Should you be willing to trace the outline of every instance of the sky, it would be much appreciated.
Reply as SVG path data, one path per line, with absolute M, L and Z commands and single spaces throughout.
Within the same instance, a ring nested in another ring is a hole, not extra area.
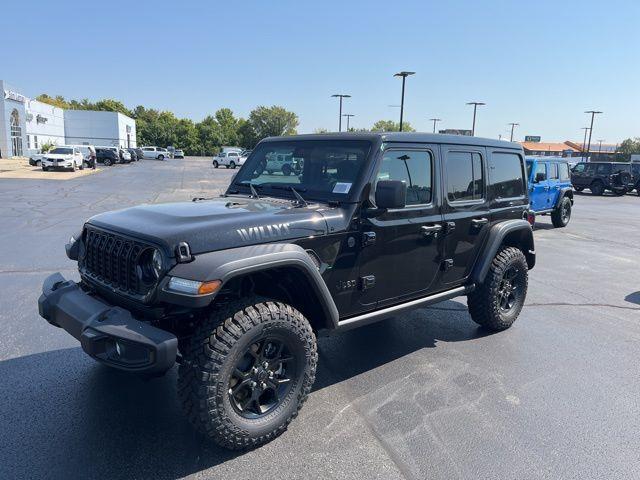
M 472 109 L 465 102 L 480 101 L 488 104 L 478 110 L 476 135 L 495 138 L 509 136 L 509 122 L 517 122 L 515 140 L 527 135 L 540 135 L 543 141 L 581 140 L 589 119 L 584 110 L 602 110 L 594 123 L 593 138 L 612 144 L 640 134 L 640 1 L 615 1 L 448 1 L 409 0 L 392 2 L 335 0 L 311 1 L 121 1 L 47 1 L 8 2 L 0 16 L 0 77 L 31 98 L 43 93 L 79 99 L 117 98 L 130 108 L 140 105 L 165 110 L 197 121 L 225 106 L 244 118 L 257 105 L 280 105 L 299 114 L 298 133 L 309 133 L 321 128 L 336 131 L 338 126 L 338 101 L 330 96 L 338 92 L 353 95 L 345 100 L 343 113 L 352 113 L 351 126 L 368 128 L 379 119 L 399 120 L 401 81 L 392 75 L 402 69 L 417 72 L 407 79 L 404 119 L 421 132 L 433 129 L 429 118 L 442 118 L 439 128 L 471 129 Z

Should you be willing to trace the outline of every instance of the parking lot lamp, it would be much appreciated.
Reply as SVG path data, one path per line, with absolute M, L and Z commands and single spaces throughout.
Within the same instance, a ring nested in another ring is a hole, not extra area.
M 594 118 L 596 114 L 600 114 L 604 112 L 600 111 L 590 110 L 592 111 L 586 111 L 585 113 L 591 114 L 591 119 L 589 131 L 588 140 L 586 149 L 587 159 L 589 159 L 589 153 L 591 142 L 593 128 Z
M 403 113 L 404 103 L 405 85 L 406 77 L 415 74 L 415 72 L 406 71 L 402 71 L 395 74 L 394 73 L 394 77 L 402 77 L 402 90 L 401 97 L 400 116 L 399 131 L 402 132 L 403 128 Z
M 598 140 L 599 144 L 599 148 L 598 152 L 599 156 L 601 154 L 602 144 L 604 140 L 602 139 L 600 139 Z
M 439 118 L 430 118 L 432 119 L 428 119 L 433 122 L 433 133 L 436 133 L 436 126 L 437 122 L 439 122 L 442 120 Z
M 472 132 L 472 136 L 475 136 L 476 113 L 478 106 L 482 106 L 487 105 L 483 102 L 467 102 L 467 105 L 473 105 L 473 113 Z
M 511 128 L 510 141 L 513 142 L 513 140 L 514 130 L 515 126 L 519 126 L 519 123 L 510 123 Z
M 331 96 L 334 97 L 338 97 L 339 99 L 339 132 L 341 132 L 342 111 L 342 108 L 343 98 L 350 98 L 351 96 L 352 95 L 344 94 L 335 94 Z
M 348 133 L 350 126 L 350 118 L 356 115 L 352 114 L 343 114 L 341 115 L 347 118 L 347 123 L 346 130 Z

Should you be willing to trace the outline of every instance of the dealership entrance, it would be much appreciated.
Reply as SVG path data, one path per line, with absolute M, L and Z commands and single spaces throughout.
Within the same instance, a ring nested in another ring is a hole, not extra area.
M 12 150 L 12 156 L 23 156 L 22 133 L 22 128 L 20 122 L 19 113 L 17 109 L 13 109 L 13 110 L 10 116 L 10 130 Z

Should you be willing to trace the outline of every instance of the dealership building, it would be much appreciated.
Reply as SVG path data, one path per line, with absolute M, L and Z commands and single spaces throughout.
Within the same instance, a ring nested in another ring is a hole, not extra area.
M 30 98 L 0 79 L 0 159 L 16 156 L 28 156 L 39 152 L 42 145 L 48 143 L 59 145 L 81 144 L 99 146 L 117 146 L 125 148 L 136 147 L 136 128 L 134 119 L 117 112 L 80 110 L 65 110 Z

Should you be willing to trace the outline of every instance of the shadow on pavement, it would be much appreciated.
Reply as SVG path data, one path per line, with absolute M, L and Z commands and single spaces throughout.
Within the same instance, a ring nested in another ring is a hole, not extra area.
M 640 291 L 636 291 L 636 292 L 631 293 L 625 297 L 625 301 L 636 304 L 640 305 Z
M 0 478 L 179 478 L 218 465 L 243 454 L 220 449 L 196 433 L 183 416 L 176 395 L 176 368 L 162 378 L 146 379 L 112 370 L 93 362 L 79 347 L 24 356 L 0 362 L 0 378 L 5 388 L 0 401 Z M 419 349 L 436 347 L 437 341 L 455 342 L 468 340 L 488 334 L 472 323 L 463 304 L 449 301 L 433 307 L 412 312 L 401 318 L 382 322 L 334 336 L 319 339 L 320 359 L 315 390 L 325 388 L 398 359 Z

